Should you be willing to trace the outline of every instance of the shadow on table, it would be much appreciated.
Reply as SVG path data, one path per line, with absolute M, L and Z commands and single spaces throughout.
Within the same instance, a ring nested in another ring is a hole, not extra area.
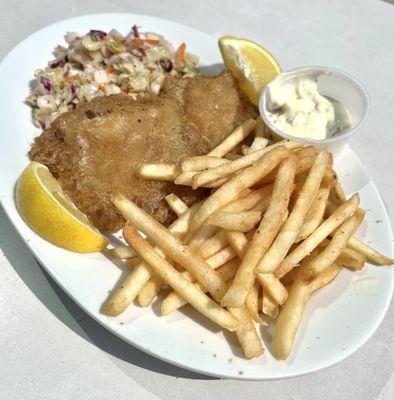
M 109 354 L 122 360 L 142 368 L 162 374 L 189 379 L 215 379 L 182 369 L 150 356 L 126 343 L 103 327 L 77 306 L 62 290 L 42 268 L 32 255 L 11 224 L 0 205 L 0 244 L 3 251 L 8 260 L 23 281 L 46 308 L 67 326 L 80 336 Z

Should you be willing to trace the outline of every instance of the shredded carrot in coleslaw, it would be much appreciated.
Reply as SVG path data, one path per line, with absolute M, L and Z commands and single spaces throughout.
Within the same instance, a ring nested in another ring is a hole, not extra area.
M 184 62 L 185 60 L 186 49 L 186 45 L 187 44 L 183 43 L 179 46 L 176 58 L 177 63 L 178 62 Z
M 140 45 L 149 44 L 153 45 L 158 43 L 160 41 L 153 39 L 145 39 L 135 38 L 131 41 L 135 44 Z
M 67 78 L 65 78 L 64 82 L 67 83 L 69 83 L 77 79 L 77 77 L 78 76 L 74 75 Z

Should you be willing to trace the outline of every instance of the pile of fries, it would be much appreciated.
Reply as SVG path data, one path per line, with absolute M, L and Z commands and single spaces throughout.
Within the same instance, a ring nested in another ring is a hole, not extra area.
M 219 326 L 235 333 L 247 359 L 263 355 L 264 347 L 254 324 L 266 325 L 276 318 L 274 341 L 276 358 L 285 360 L 290 354 L 307 302 L 312 293 L 334 280 L 343 267 L 360 271 L 367 260 L 377 265 L 392 265 L 393 261 L 358 240 L 354 236 L 364 217 L 364 211 L 360 209 L 358 193 L 346 199 L 333 167 L 332 155 L 326 151 L 317 151 L 314 147 L 291 141 L 272 142 L 261 120 L 248 120 L 205 156 L 187 158 L 179 165 L 144 165 L 139 173 L 147 179 L 170 180 L 178 184 L 212 188 L 211 194 L 204 200 L 190 208 L 172 193 L 165 199 L 179 218 L 167 229 L 131 201 L 120 194 L 112 201 L 127 221 L 122 235 L 129 246 L 110 249 L 112 256 L 125 260 L 131 272 L 104 304 L 103 311 L 106 315 L 115 316 L 123 312 L 137 298 L 142 307 L 149 306 L 164 286 L 172 288 L 161 304 L 161 314 L 167 315 L 188 303 Z M 250 146 L 243 144 L 248 136 Z M 139 231 L 147 235 L 145 240 Z

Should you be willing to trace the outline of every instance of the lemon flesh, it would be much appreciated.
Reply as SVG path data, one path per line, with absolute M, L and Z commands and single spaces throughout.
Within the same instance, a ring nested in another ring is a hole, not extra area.
M 246 93 L 253 104 L 258 105 L 259 97 L 262 90 L 276 75 L 282 71 L 277 60 L 265 49 L 254 42 L 244 39 L 237 38 L 229 36 L 223 36 L 218 42 L 224 63 L 231 73 L 237 79 L 242 90 Z
M 16 205 L 19 212 L 24 220 L 35 232 L 48 241 L 60 247 L 73 251 L 83 253 L 101 251 L 108 245 L 108 240 L 95 228 L 90 224 L 88 219 L 85 214 L 78 210 L 69 198 L 65 194 L 57 181 L 51 174 L 45 165 L 35 162 L 31 162 L 23 172 L 17 184 L 16 193 Z

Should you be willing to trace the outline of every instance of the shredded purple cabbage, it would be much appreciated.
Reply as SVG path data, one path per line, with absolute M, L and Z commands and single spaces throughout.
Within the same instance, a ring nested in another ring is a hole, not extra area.
M 172 70 L 173 66 L 172 62 L 168 58 L 164 58 L 159 61 L 159 62 L 165 72 L 170 72 Z
M 107 34 L 107 33 L 100 30 L 90 30 L 90 33 L 89 33 L 92 39 L 96 41 L 100 40 L 106 36 Z
M 45 89 L 48 93 L 51 93 L 52 87 L 52 85 L 49 79 L 45 78 L 46 77 L 41 77 L 40 80 L 41 83 Z
M 70 88 L 72 96 L 70 102 L 67 104 L 75 104 L 75 100 L 77 99 L 77 88 L 72 84 L 71 83 Z
M 62 65 L 63 60 L 55 60 L 49 63 L 49 67 L 53 69 L 54 68 L 58 67 L 58 66 Z
M 68 59 L 67 54 L 63 59 L 59 60 L 55 60 L 49 63 L 49 67 L 53 69 L 58 67 L 59 66 L 64 66 L 68 61 Z
M 134 35 L 136 38 L 140 38 L 139 31 L 138 32 L 138 27 L 135 25 L 132 26 L 132 31 Z

